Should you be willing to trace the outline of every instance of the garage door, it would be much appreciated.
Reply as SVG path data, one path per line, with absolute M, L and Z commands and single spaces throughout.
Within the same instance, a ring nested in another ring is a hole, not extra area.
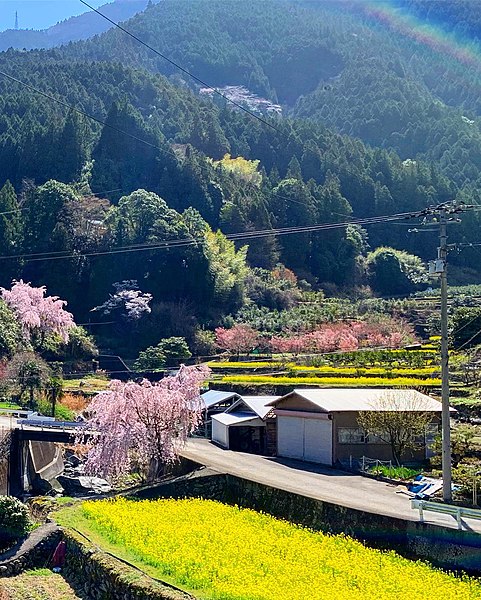
M 297 417 L 288 417 L 279 415 L 277 419 L 278 421 L 278 455 L 281 456 L 332 465 L 332 421 L 321 419 L 309 419 Z
M 277 419 L 278 423 L 278 455 L 291 458 L 304 459 L 304 442 L 303 438 L 304 424 L 305 419 L 293 417 L 283 417 L 279 416 Z

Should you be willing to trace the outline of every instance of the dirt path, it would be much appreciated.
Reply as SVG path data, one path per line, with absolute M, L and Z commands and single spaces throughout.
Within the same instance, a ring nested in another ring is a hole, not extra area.
M 46 569 L 29 572 L 13 577 L 0 580 L 0 600 L 79 600 L 80 596 L 77 596 L 75 592 L 63 578 L 62 576 L 51 572 Z

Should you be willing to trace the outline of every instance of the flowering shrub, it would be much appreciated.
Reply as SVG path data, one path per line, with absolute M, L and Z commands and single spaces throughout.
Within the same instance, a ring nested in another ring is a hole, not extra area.
M 254 511 L 201 499 L 141 501 L 131 501 L 120 498 L 113 501 L 85 502 L 82 506 L 83 514 L 109 542 L 126 547 L 147 565 L 155 567 L 161 575 L 171 577 L 179 584 L 194 590 L 201 590 L 202 598 L 229 600 L 278 600 L 285 597 L 291 600 L 324 600 L 329 597 L 335 600 L 391 600 L 405 598 L 425 600 L 427 589 L 436 590 L 436 596 L 445 600 L 473 600 L 481 597 L 481 583 L 474 579 L 460 578 L 441 572 L 424 563 L 411 561 L 391 552 L 384 552 L 364 547 L 361 543 L 344 536 L 331 536 L 311 531 Z
M 0 288 L 1 294 L 3 299 L 15 314 L 24 333 L 29 336 L 36 336 L 42 339 L 49 334 L 57 334 L 65 344 L 69 341 L 69 332 L 75 325 L 72 314 L 66 311 L 64 307 L 67 303 L 56 296 L 46 296 L 46 287 L 32 287 L 30 283 L 26 283 L 21 280 L 13 282 L 11 290 Z
M 235 325 L 234 327 L 227 329 L 221 327 L 215 328 L 216 341 L 216 345 L 220 348 L 236 354 L 238 357 L 240 353 L 249 353 L 256 347 L 259 341 L 259 333 L 247 325 Z
M 136 469 L 147 474 L 154 464 L 158 469 L 175 461 L 188 436 L 192 434 L 200 423 L 203 405 L 200 396 L 199 388 L 211 372 L 207 367 L 199 365 L 189 367 L 181 366 L 175 375 L 163 378 L 160 382 L 152 383 L 146 380 L 140 382 L 112 380 L 106 390 L 97 394 L 90 403 L 88 409 L 88 416 L 84 423 L 85 429 L 98 432 L 98 436 L 93 439 L 86 463 L 86 472 L 104 477 L 121 477 Z M 83 442 L 83 431 L 79 428 L 78 441 Z M 156 477 L 156 471 L 151 476 Z

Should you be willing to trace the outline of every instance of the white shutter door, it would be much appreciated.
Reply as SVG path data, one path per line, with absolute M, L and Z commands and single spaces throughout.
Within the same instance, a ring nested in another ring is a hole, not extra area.
M 304 419 L 304 459 L 308 461 L 331 465 L 332 463 L 332 421 L 328 420 L 312 419 Z
M 229 448 L 228 435 L 228 427 L 225 425 L 214 419 L 212 419 L 212 440 L 225 448 Z
M 278 455 L 281 456 L 293 458 L 303 459 L 304 451 L 304 423 L 305 419 L 296 417 L 277 416 L 278 438 Z

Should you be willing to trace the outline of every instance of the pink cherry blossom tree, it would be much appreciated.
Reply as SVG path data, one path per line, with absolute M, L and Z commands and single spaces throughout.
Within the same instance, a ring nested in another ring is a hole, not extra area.
M 273 336 L 270 340 L 270 346 L 273 352 L 298 354 L 303 353 L 328 353 L 338 351 L 353 351 L 365 347 L 372 348 L 379 347 L 398 348 L 415 340 L 415 335 L 411 326 L 401 319 L 386 317 L 381 320 L 371 322 L 365 321 L 355 321 L 348 323 L 332 323 L 320 325 L 313 330 L 299 334 L 282 337 Z
M 56 296 L 46 296 L 46 287 L 32 287 L 30 283 L 13 280 L 11 290 L 0 288 L 2 298 L 14 312 L 22 328 L 24 335 L 28 337 L 30 341 L 42 343 L 47 335 L 52 334 L 58 335 L 64 343 L 68 342 L 70 329 L 75 326 L 73 315 L 65 310 L 66 301 L 60 299 Z
M 165 465 L 169 465 L 175 461 L 187 438 L 199 426 L 203 406 L 200 396 L 200 386 L 209 375 L 210 371 L 206 366 L 181 366 L 177 374 L 154 383 L 144 380 L 140 383 L 113 380 L 106 391 L 101 392 L 95 396 L 88 408 L 89 416 L 85 423 L 85 430 L 97 432 L 87 456 L 86 472 L 108 478 L 116 478 L 137 469 L 144 473 L 155 477 Z M 80 434 L 78 439 L 80 443 L 83 434 Z
M 259 333 L 248 325 L 240 324 L 228 329 L 220 327 L 215 329 L 216 343 L 218 347 L 236 355 L 237 359 L 241 353 L 248 354 L 259 344 Z

